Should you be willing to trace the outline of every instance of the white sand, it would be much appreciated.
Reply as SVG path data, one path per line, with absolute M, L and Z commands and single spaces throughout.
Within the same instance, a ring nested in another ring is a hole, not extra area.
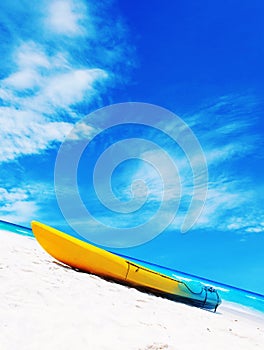
M 92 275 L 80 273 L 55 263 L 53 259 L 42 250 L 35 240 L 0 230 L 0 350 L 29 349 L 65 350 L 70 349 L 100 350 L 105 349 L 125 350 L 134 349 L 175 349 L 183 350 L 206 349 L 237 350 L 264 349 L 264 319 L 261 314 L 246 314 L 240 310 L 231 310 L 228 304 L 220 306 L 217 314 L 140 292 L 136 289 L 109 282 Z

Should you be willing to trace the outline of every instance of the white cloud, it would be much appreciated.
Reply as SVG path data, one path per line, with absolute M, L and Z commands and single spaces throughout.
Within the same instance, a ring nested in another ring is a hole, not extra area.
M 108 18 L 100 18 L 100 13 L 89 13 L 92 3 L 83 1 L 65 0 L 41 1 L 35 6 L 29 4 L 27 11 L 27 19 L 23 24 L 21 31 L 17 29 L 17 22 L 24 13 L 21 6 L 13 5 L 13 22 L 8 18 L 4 23 L 11 38 L 5 38 L 9 44 L 8 49 L 2 59 L 3 66 L 5 58 L 10 61 L 7 70 L 1 67 L 5 76 L 0 82 L 0 111 L 1 125 L 0 136 L 3 145 L 0 150 L 0 161 L 7 161 L 12 160 L 22 155 L 38 154 L 50 148 L 56 142 L 62 141 L 71 128 L 73 122 L 81 118 L 90 105 L 99 98 L 106 84 L 114 80 L 115 74 L 113 74 L 115 62 L 122 59 L 118 52 L 123 44 L 122 40 L 111 47 L 106 39 L 97 41 L 97 36 L 101 37 L 100 31 L 107 27 Z M 112 52 L 111 59 L 104 65 L 104 58 L 105 49 Z M 80 104 L 85 105 L 86 109 L 75 107 Z M 92 35 L 94 40 L 92 44 L 89 40 Z M 118 28 L 112 28 L 114 34 Z M 4 32 L 0 30 L 0 39 Z M 5 18 L 4 10 L 1 18 Z M 120 39 L 123 34 L 118 33 Z M 7 12 L 11 9 L 7 7 Z
M 254 188 L 249 178 L 243 178 L 241 174 L 233 166 L 233 161 L 241 162 L 245 156 L 254 155 L 259 143 L 260 138 L 256 130 L 252 131 L 257 115 L 259 102 L 253 96 L 225 96 L 207 106 L 203 106 L 199 111 L 185 117 L 186 122 L 191 126 L 202 144 L 207 161 L 210 179 L 205 208 L 195 227 L 198 228 L 207 228 L 226 231 L 231 230 L 235 230 L 241 232 L 260 232 L 259 225 L 259 221 L 262 215 Z M 250 208 L 250 210 L 245 210 L 245 206 Z
M 126 41 L 124 27 L 107 14 L 108 1 L 102 4 L 79 0 L 41 0 L 34 2 L 10 0 L 1 4 L 0 28 L 1 54 L 0 103 L 0 138 L 1 142 L 0 153 L 0 163 L 4 172 L 14 171 L 4 189 L 0 189 L 0 199 L 1 203 L 0 214 L 4 220 L 29 224 L 29 220 L 37 215 L 39 209 L 45 200 L 42 189 L 36 183 L 29 188 L 30 179 L 22 180 L 15 172 L 22 173 L 23 156 L 47 154 L 50 149 L 58 148 L 58 142 L 62 142 L 67 134 L 71 131 L 73 124 L 97 105 L 106 86 L 113 84 L 122 76 L 123 69 L 131 64 L 131 55 L 127 61 L 129 45 Z M 79 124 L 72 137 L 74 139 L 92 134 L 94 130 L 88 126 Z M 40 180 L 48 176 L 39 169 L 33 169 L 34 175 L 38 174 Z M 46 183 L 45 188 L 53 183 Z M 108 34 L 111 27 L 111 35 Z
M 1 84 L 5 89 L 9 89 L 15 92 L 25 89 L 31 89 L 38 88 L 41 86 L 43 78 L 43 72 L 40 71 L 44 69 L 47 70 L 51 68 L 50 66 L 49 57 L 45 53 L 43 47 L 31 41 L 27 42 L 24 42 L 18 46 L 15 50 L 13 54 L 13 59 L 15 70 L 6 78 L 2 80 Z
M 259 208 L 259 204 L 254 191 L 248 179 L 233 180 L 229 178 L 216 178 L 217 181 L 209 183 L 209 189 L 205 208 L 195 227 L 198 228 L 207 228 L 222 231 L 235 231 L 241 234 L 245 233 L 262 232 L 264 231 L 264 229 L 261 225 L 261 221 L 264 217 L 262 212 Z
M 69 135 L 67 135 L 67 140 L 76 141 L 76 140 L 85 139 L 88 141 L 89 140 L 95 136 L 96 136 L 99 131 L 100 130 L 97 130 L 93 127 L 90 126 L 86 123 L 81 121 L 81 122 L 78 123 L 74 125 L 74 127 L 71 131 Z
M 35 71 L 32 69 L 25 69 L 20 71 L 19 71 L 11 75 L 6 79 L 4 80 L 4 84 L 9 87 L 15 89 L 20 90 L 27 89 L 31 89 L 37 87 L 40 83 L 41 76 Z
M 107 78 L 107 73 L 100 69 L 73 69 L 69 71 L 61 74 L 58 74 L 53 77 L 49 78 L 47 84 L 42 90 L 43 94 L 37 96 L 37 104 L 40 100 L 47 104 L 47 101 L 54 106 L 62 108 L 67 108 L 67 107 L 82 101 L 87 94 L 91 94 L 94 92 L 93 88 L 93 84 L 97 81 Z
M 54 208 L 51 203 L 55 202 L 55 196 L 53 184 L 49 182 L 42 182 L 40 179 L 36 182 L 30 180 L 27 175 L 26 180 L 19 183 L 19 187 L 13 186 L 0 187 L 0 219 L 11 222 L 18 223 L 28 226 L 30 225 L 30 221 L 34 218 L 36 219 L 45 215 L 50 218 L 54 213 Z
M 166 150 L 155 150 L 153 151 L 148 151 L 141 154 L 139 158 L 150 163 L 144 163 L 135 173 L 133 177 L 133 181 L 142 179 L 145 181 L 148 188 L 148 194 L 152 200 L 160 200 L 163 195 L 163 199 L 167 201 L 172 200 L 179 199 L 179 189 L 185 185 L 180 181 L 177 175 L 177 170 L 181 171 L 182 177 L 184 179 L 183 172 L 186 174 L 190 169 L 188 166 L 188 162 L 183 158 L 179 156 L 176 158 L 174 157 L 170 158 Z M 152 164 L 153 166 L 148 165 Z M 165 190 L 163 194 L 164 188 Z
M 28 225 L 32 217 L 35 217 L 38 210 L 37 204 L 31 199 L 29 194 L 27 190 L 19 188 L 13 188 L 9 191 L 4 188 L 0 188 L 0 201 L 1 205 L 0 214 L 1 219 L 6 221 L 13 222 L 17 222 L 17 218 L 19 217 L 20 223 L 26 224 Z
M 249 153 L 254 149 L 254 145 L 252 144 L 245 143 L 241 142 L 232 142 L 231 140 L 231 142 L 225 145 L 219 145 L 211 146 L 210 149 L 207 145 L 207 149 L 204 150 L 208 166 L 212 165 L 213 166 L 218 165 L 223 162 L 228 161 L 233 158 L 239 158 Z
M 49 55 L 44 53 L 44 48 L 31 42 L 29 44 L 23 43 L 16 51 L 14 58 L 14 63 L 18 66 L 18 70 L 15 71 L 1 82 L 2 88 L 2 95 L 10 104 L 15 102 L 24 109 L 31 109 L 40 111 L 42 113 L 54 113 L 54 107 L 65 108 L 80 102 L 86 98 L 90 100 L 97 91 L 94 86 L 95 83 L 100 82 L 108 77 L 107 72 L 99 68 L 85 68 L 81 69 L 76 67 L 69 62 L 66 57 L 66 53 L 58 52 L 54 55 Z M 18 98 L 16 95 L 23 89 L 35 89 Z
M 29 226 L 30 221 L 35 217 L 38 210 L 38 206 L 37 208 L 35 201 L 17 201 L 11 204 L 6 204 L 2 207 L 0 212 L 1 218 L 4 221 L 17 223 L 19 219 L 19 223 L 24 225 Z
M 233 210 L 241 207 L 245 201 L 245 196 L 241 197 L 240 191 L 236 188 L 237 184 L 230 182 L 224 186 L 220 181 L 218 182 L 209 184 L 208 192 L 207 193 L 207 198 L 204 210 L 202 214 L 197 223 L 197 227 L 213 227 L 216 229 L 222 228 L 226 229 L 229 224 L 229 220 L 222 220 L 220 219 L 227 215 L 230 220 L 231 216 L 230 214 Z M 228 228 L 235 227 L 234 223 L 233 225 Z M 238 227 L 238 222 L 236 224 Z
M 70 131 L 72 127 L 72 123 L 60 122 L 46 122 L 40 115 L 27 111 L 15 110 L 14 108 L 6 107 L 2 107 L 0 110 L 0 119 L 3 126 L 0 130 L 0 137 L 2 141 L 0 152 L 0 162 L 12 160 L 19 156 L 33 154 L 37 154 L 51 147 L 53 142 L 56 141 L 61 142 Z
M 0 150 L 0 161 L 8 161 L 22 155 L 37 154 L 49 148 L 54 141 L 58 142 L 62 141 L 72 128 L 73 124 L 69 122 L 59 121 L 52 121 L 57 117 L 58 111 L 63 111 L 70 116 L 72 115 L 71 106 L 79 102 L 92 100 L 97 91 L 94 87 L 94 83 L 103 80 L 107 77 L 107 73 L 100 69 L 76 69 L 68 64 L 61 54 L 60 60 L 58 56 L 50 58 L 49 70 L 43 70 L 43 62 L 46 60 L 35 60 L 35 63 L 30 70 L 25 63 L 26 68 L 24 70 L 19 60 L 19 71 L 14 73 L 2 81 L 2 89 L 0 89 L 0 94 L 2 98 L 7 106 L 0 107 L 0 118 L 2 126 L 0 130 L 0 135 L 2 142 L 2 146 Z M 36 90 L 28 94 L 20 96 L 19 91 L 29 88 Z M 20 50 L 24 50 L 24 45 L 22 45 Z
M 259 233 L 264 232 L 264 227 L 260 227 L 260 226 L 258 227 L 249 227 L 245 229 L 246 232 L 253 233 Z
M 70 36 L 75 36 L 86 33 L 86 28 L 82 25 L 85 15 L 87 16 L 87 7 L 85 7 L 81 1 L 63 0 L 58 0 L 56 1 L 52 1 L 49 5 L 48 11 L 48 15 L 46 19 L 46 24 L 48 28 L 58 34 Z
M 210 113 L 209 123 L 215 126 L 210 129 L 209 125 L 203 125 L 202 120 L 202 114 L 208 112 L 208 108 L 199 112 L 199 119 L 196 114 L 191 120 L 193 129 L 203 145 L 209 172 L 208 190 L 204 210 L 193 228 L 228 231 L 232 230 L 241 233 L 262 232 L 261 220 L 263 220 L 262 210 L 257 201 L 255 190 L 250 178 L 243 178 L 239 172 L 233 166 L 233 161 L 243 162 L 243 157 L 254 154 L 257 146 L 258 135 L 252 133 L 248 134 L 247 129 L 251 127 L 255 117 L 251 118 L 257 103 L 249 98 L 249 106 L 245 107 L 246 98 L 241 99 L 237 98 L 232 102 L 232 98 L 225 97 L 223 101 L 211 105 L 209 109 Z M 186 156 L 177 153 L 173 150 L 166 148 L 166 152 L 170 155 L 179 169 L 180 183 L 176 179 L 175 175 L 170 172 L 159 151 L 155 150 L 140 154 L 140 159 L 146 157 L 160 169 L 167 184 L 166 193 L 162 199 L 171 203 L 171 211 L 173 211 L 173 203 L 179 194 L 175 194 L 175 189 L 181 185 L 182 189 L 181 198 L 181 204 L 176 218 L 170 228 L 178 230 L 182 224 L 192 199 L 194 181 L 192 171 Z M 150 196 L 148 200 L 155 202 L 161 200 L 163 187 L 154 170 L 142 164 L 136 171 L 133 177 L 135 179 L 144 179 L 148 187 Z M 217 114 L 221 109 L 225 111 L 225 119 L 219 120 Z M 204 195 L 205 186 L 197 189 Z M 123 195 L 127 196 L 129 191 L 125 190 Z M 195 162 L 200 159 L 191 159 Z M 199 203 L 199 194 L 196 198 Z
M 15 61 L 19 70 L 13 73 L 1 82 L 2 87 L 0 94 L 2 98 L 8 106 L 0 107 L 0 118 L 2 126 L 0 133 L 2 144 L 0 151 L 0 161 L 9 161 L 23 155 L 38 154 L 46 149 L 50 148 L 54 142 L 61 142 L 71 129 L 73 125 L 72 123 L 60 121 L 51 121 L 57 114 L 57 109 L 62 110 L 71 115 L 71 106 L 86 99 L 91 100 L 96 91 L 93 86 L 94 83 L 107 77 L 107 73 L 100 69 L 76 69 L 70 65 L 62 54 L 51 56 L 48 62 L 48 56 L 44 54 L 44 48 L 41 52 L 39 47 L 31 42 L 29 45 L 23 44 L 16 50 Z M 35 89 L 28 94 L 20 96 L 19 92 L 24 89 Z
M 25 191 L 19 188 L 15 188 L 10 191 L 9 191 L 5 188 L 0 188 L 0 202 L 8 203 L 13 202 L 19 201 L 23 200 L 27 198 L 27 195 Z
M 23 69 L 28 68 L 28 69 L 37 68 L 48 68 L 50 67 L 49 58 L 45 52 L 44 47 L 41 45 L 33 41 L 25 41 L 27 42 L 22 42 L 22 44 L 17 48 L 19 49 L 15 50 L 14 57 L 15 62 L 19 69 Z
M 195 128 L 198 126 L 200 130 L 214 131 L 212 136 L 231 133 L 234 134 L 244 132 L 246 127 L 250 126 L 255 119 L 255 112 L 259 102 L 253 95 L 225 95 L 227 96 L 222 96 L 213 101 L 211 101 L 207 104 L 201 105 L 200 109 L 194 111 L 194 112 L 184 116 L 186 122 L 190 127 Z M 204 136 L 210 136 L 210 133 L 209 133 Z

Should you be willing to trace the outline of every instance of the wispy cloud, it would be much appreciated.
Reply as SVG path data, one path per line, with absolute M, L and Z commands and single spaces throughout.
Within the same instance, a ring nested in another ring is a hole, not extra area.
M 121 19 L 108 14 L 110 4 L 107 0 L 97 3 L 91 1 L 77 0 L 42 0 L 34 2 L 10 0 L 0 4 L 0 58 L 1 62 L 0 83 L 0 204 L 1 202 L 0 215 L 2 219 L 28 225 L 32 218 L 45 215 L 49 206 L 53 208 L 49 214 L 51 218 L 54 212 L 55 196 L 51 177 L 53 170 L 43 169 L 45 158 L 50 159 L 49 168 L 53 166 L 54 157 L 48 158 L 64 139 L 75 123 L 101 103 L 101 97 L 105 90 L 124 80 L 123 73 L 134 59 L 129 56 L 130 48 L 126 38 L 126 31 Z M 89 134 L 93 131 L 86 125 L 80 124 L 72 138 Z M 28 156 L 35 156 L 34 160 Z M 36 162 L 41 165 L 35 167 Z
M 109 24 L 108 18 L 101 18 L 93 2 L 68 0 L 46 1 L 42 0 L 33 5 L 26 2 L 26 16 L 24 8 L 21 4 L 11 0 L 8 4 L 1 4 L 1 14 L 0 19 L 2 26 L 0 37 L 3 42 L 1 59 L 2 69 L 0 84 L 0 119 L 3 126 L 0 131 L 0 136 L 2 143 L 0 161 L 9 161 L 17 157 L 30 154 L 38 154 L 54 145 L 54 142 L 61 142 L 76 121 L 89 111 L 89 106 L 100 98 L 101 93 L 107 85 L 113 84 L 118 75 L 115 68 L 116 63 L 123 59 L 126 54 L 126 49 L 121 40 L 116 40 L 115 44 L 101 39 L 102 33 Z M 112 28 L 112 34 L 118 38 L 122 38 L 124 31 L 121 26 Z M 106 63 L 102 64 L 106 49 L 108 53 Z M 23 27 L 19 27 L 23 16 Z M 85 108 L 76 108 L 77 105 Z
M 255 125 L 256 121 L 259 117 L 258 112 L 259 101 L 250 96 L 237 97 L 231 96 L 226 96 L 196 112 L 184 117 L 185 121 L 192 127 L 201 143 L 206 157 L 209 175 L 207 198 L 203 212 L 193 229 L 205 229 L 227 231 L 235 231 L 239 233 L 258 233 L 263 232 L 263 212 L 259 195 L 256 191 L 253 184 L 255 179 L 240 171 L 247 157 L 254 157 L 259 148 L 261 138 Z M 170 171 L 167 162 L 164 162 L 161 152 L 156 150 L 141 154 L 139 158 L 148 160 L 157 165 L 157 169 L 162 173 L 165 178 L 161 179 L 159 174 L 147 164 L 142 164 L 131 172 L 129 178 L 124 176 L 121 180 L 122 185 L 119 189 L 119 198 L 122 194 L 126 200 L 131 193 L 130 185 L 135 179 L 145 181 L 148 191 L 148 201 L 153 203 L 153 214 L 157 207 L 157 202 L 166 201 L 172 205 L 168 210 L 174 212 L 176 200 L 181 200 L 178 213 L 170 229 L 179 230 L 192 200 L 194 180 L 191 167 L 185 155 L 172 149 L 168 144 L 164 149 L 171 157 L 179 171 L 180 183 L 174 173 Z M 161 194 L 165 187 L 163 181 L 166 181 L 166 193 Z M 124 184 L 127 179 L 127 186 Z M 181 186 L 181 193 L 178 191 Z M 136 217 L 135 222 L 139 221 Z M 149 206 L 147 214 L 149 215 Z
M 86 23 L 87 25 L 88 9 L 83 2 L 80 1 L 64 0 L 51 1 L 48 7 L 48 15 L 46 18 L 45 23 L 48 28 L 55 33 L 60 35 L 64 35 L 72 37 L 76 36 L 83 35 L 91 34 L 92 28 L 91 18 L 89 22 L 89 27 L 85 26 Z
M 209 180 L 206 206 L 204 211 L 197 223 L 197 227 L 204 228 L 227 231 L 232 230 L 243 233 L 250 232 L 261 232 L 260 227 L 260 223 L 263 217 L 262 210 L 258 196 L 253 185 L 255 179 L 245 175 L 239 170 L 243 168 L 244 160 L 248 157 L 254 157 L 256 153 L 259 153 L 259 149 L 262 139 L 256 126 L 256 124 L 260 117 L 259 112 L 260 102 L 253 96 L 248 96 L 225 96 L 211 104 L 200 109 L 201 110 L 186 117 L 186 121 L 190 123 L 196 132 L 203 146 L 207 161 L 209 172 Z
M 38 154 L 54 146 L 53 142 L 58 142 L 63 141 L 64 138 L 73 126 L 69 123 L 61 121 L 59 122 L 47 120 L 44 119 L 43 115 L 29 110 L 17 110 L 11 107 L 0 107 L 0 119 L 2 122 L 2 126 L 0 132 L 1 143 L 0 152 L 0 162 L 13 160 L 19 157 L 32 154 Z
M 19 187 L 12 187 L 8 186 L 4 187 L 0 187 L 0 208 L 1 219 L 11 222 L 17 222 L 19 217 L 20 223 L 28 226 L 33 217 L 37 218 L 41 210 L 43 201 L 49 202 L 54 196 L 53 191 L 51 185 L 47 183 L 35 182 L 35 183 L 31 181 L 27 183 L 19 183 Z

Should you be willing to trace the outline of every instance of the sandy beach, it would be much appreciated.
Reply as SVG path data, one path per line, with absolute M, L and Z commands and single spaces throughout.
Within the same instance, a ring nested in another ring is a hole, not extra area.
M 96 276 L 75 271 L 55 262 L 53 258 L 46 254 L 34 239 L 0 230 L 0 350 L 61 349 L 93 349 L 151 350 L 166 349 L 172 350 L 199 349 L 246 349 L 264 349 L 264 316 L 224 302 L 215 313 L 171 301 L 141 292 L 135 289 L 104 280 Z

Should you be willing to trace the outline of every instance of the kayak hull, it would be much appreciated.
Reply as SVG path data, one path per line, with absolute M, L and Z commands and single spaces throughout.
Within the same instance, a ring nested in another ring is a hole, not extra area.
M 88 243 L 39 222 L 34 221 L 31 223 L 33 232 L 37 240 L 44 250 L 57 260 L 72 267 L 83 271 L 119 281 L 126 284 L 146 289 L 165 296 L 171 299 L 182 301 L 209 309 L 216 309 L 220 303 L 220 299 L 217 292 L 212 288 L 205 287 L 200 284 L 195 289 L 185 281 L 178 280 L 144 267 L 131 261 Z

